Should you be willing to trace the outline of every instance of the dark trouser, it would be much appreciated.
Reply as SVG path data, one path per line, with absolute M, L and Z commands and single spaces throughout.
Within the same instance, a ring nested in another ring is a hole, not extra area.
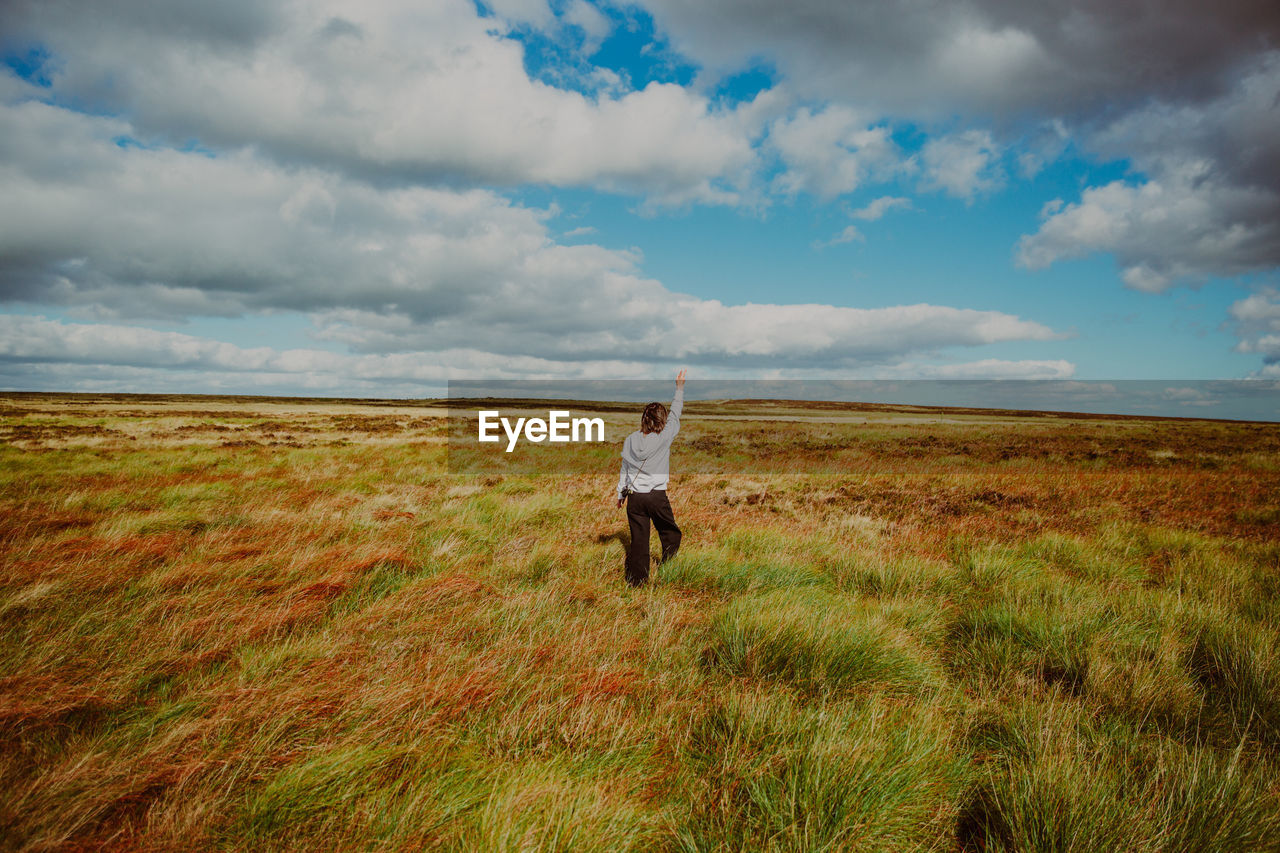
M 649 576 L 649 562 L 650 520 L 657 529 L 662 548 L 662 562 L 676 556 L 681 540 L 681 532 L 675 521 L 666 491 L 661 488 L 647 493 L 632 493 L 627 500 L 627 514 L 630 530 L 630 546 L 627 554 L 625 572 L 627 582 L 634 587 L 646 583 Z

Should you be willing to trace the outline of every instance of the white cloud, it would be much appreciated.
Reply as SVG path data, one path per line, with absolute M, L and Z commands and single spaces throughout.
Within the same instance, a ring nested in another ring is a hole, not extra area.
M 364 390 L 420 396 L 426 387 L 440 389 L 447 379 L 470 376 L 527 378 L 635 374 L 636 365 L 610 360 L 571 365 L 536 357 L 499 355 L 466 347 L 420 353 L 352 354 L 316 349 L 281 349 L 265 346 L 248 348 L 187 334 L 126 325 L 67 323 L 36 316 L 0 314 L 0 382 L 20 388 L 23 376 L 36 380 L 54 376 L 70 382 L 57 387 L 94 387 L 112 390 L 190 388 L 193 381 L 210 390 L 249 386 L 261 388 L 303 388 L 341 393 Z M 25 387 L 40 387 L 37 381 Z
M 546 0 L 486 0 L 485 5 L 495 14 L 506 21 L 518 25 L 526 25 L 541 29 L 548 29 L 554 24 L 555 16 Z
M 901 166 L 901 154 L 887 127 L 873 126 L 859 113 L 842 106 L 829 106 L 816 112 L 808 108 L 800 108 L 794 115 L 776 120 L 769 128 L 769 141 L 784 163 L 785 169 L 774 181 L 775 190 L 790 195 L 806 191 L 826 200 L 850 192 L 868 180 L 883 181 Z
M 557 209 L 536 209 L 510 202 L 501 188 L 537 184 L 635 194 L 642 212 L 696 203 L 763 208 L 770 190 L 835 199 L 877 182 L 913 178 L 920 188 L 969 199 L 1002 187 L 1005 163 L 1032 175 L 1070 143 L 1103 159 L 1129 158 L 1135 174 L 1045 208 L 1042 225 L 1019 244 L 1020 263 L 1035 268 L 1098 251 L 1114 252 L 1127 284 L 1143 290 L 1268 269 L 1280 262 L 1280 20 L 1252 0 L 1228 0 L 1226 7 L 1176 0 L 1156 12 L 1123 4 L 1049 4 L 1032 13 L 1010 0 L 974 0 L 963 4 L 890 3 L 889 9 L 829 0 L 674 3 L 642 0 L 687 59 L 706 62 L 691 86 L 655 83 L 632 91 L 625 74 L 592 65 L 592 54 L 628 9 L 583 0 L 225 0 L 217 3 L 122 0 L 0 3 L 0 30 L 10 43 L 40 45 L 50 56 L 47 90 L 0 70 L 0 300 L 59 307 L 89 319 L 188 317 L 296 310 L 315 317 L 319 335 L 367 354 L 471 350 L 563 366 L 658 358 L 657 352 L 677 352 L 707 363 L 861 370 L 866 365 L 919 363 L 921 353 L 1054 336 L 1042 325 L 997 312 L 907 305 L 878 311 L 828 305 L 726 305 L 672 292 L 643 274 L 639 252 L 558 242 Z M 713 96 L 719 73 L 770 66 L 781 82 L 751 102 Z M 541 69 L 513 35 L 541 29 L 570 60 Z M 911 203 L 883 195 L 849 216 L 868 223 Z M 1244 351 L 1273 354 L 1276 330 L 1240 331 Z M 914 158 L 894 143 L 894 128 L 923 139 Z M 818 247 L 863 239 L 855 224 Z M 591 234 L 590 225 L 562 232 L 559 240 Z M 658 37 L 649 54 L 673 49 Z M 1006 146 L 1030 132 L 1021 152 Z
M 1280 18 L 1269 3 L 1234 0 L 1213 7 L 1190 0 L 1171 0 L 1157 7 L 1122 3 L 1038 3 L 980 0 L 960 4 L 914 3 L 863 4 L 818 0 L 795 0 L 783 8 L 774 2 L 640 0 L 656 17 L 678 50 L 727 73 L 751 61 L 769 61 L 798 99 L 856 105 L 865 128 L 888 118 L 913 120 L 925 134 L 951 124 L 968 130 L 927 140 L 919 156 L 920 186 L 968 199 L 1003 186 L 1005 149 L 1023 176 L 1033 176 L 1069 147 L 1108 162 L 1129 161 L 1135 174 L 1125 181 L 1088 189 L 1019 246 L 1020 261 L 1034 268 L 1097 251 L 1114 252 L 1128 286 L 1153 292 L 1172 285 L 1275 268 L 1280 262 L 1280 54 Z M 863 181 L 859 159 L 837 145 L 809 143 L 789 159 L 778 190 L 844 192 Z M 999 128 L 999 136 L 974 127 Z
M 877 221 L 887 213 L 897 209 L 908 210 L 912 209 L 912 204 L 910 199 L 903 197 L 882 196 L 874 200 L 862 208 L 855 210 L 850 213 L 851 218 L 866 221 Z
M 640 90 L 610 94 L 612 74 L 593 97 L 529 79 L 520 43 L 504 37 L 466 1 L 345 3 L 314 0 L 300 3 L 229 6 L 221 13 L 227 38 L 213 38 L 214 24 L 189 17 L 215 14 L 185 7 L 163 10 L 172 27 L 158 25 L 146 4 L 18 4 L 1 15 L 0 22 L 10 35 L 44 45 L 52 52 L 52 90 L 61 100 L 92 104 L 98 112 L 126 114 L 141 136 L 182 144 L 193 138 L 216 149 L 251 146 L 280 160 L 340 169 L 351 174 L 429 184 L 448 179 L 506 185 L 589 186 L 644 195 L 654 203 L 736 203 L 753 165 L 752 137 L 763 130 L 748 108 L 719 108 L 694 90 L 655 82 Z M 546 26 L 546 3 L 503 1 L 497 10 L 513 20 Z M 570 6 L 569 19 L 597 38 L 605 25 L 577 4 Z
M 1197 283 L 1214 276 L 1241 274 L 1274 263 L 1275 241 L 1280 235 L 1280 226 L 1256 215 L 1273 207 L 1280 211 L 1276 196 L 1265 189 L 1225 184 L 1217 177 L 1203 160 L 1165 169 L 1161 177 L 1137 184 L 1120 181 L 1084 190 L 1080 202 L 1064 205 L 1056 203 L 1046 207 L 1044 220 L 1036 233 L 1022 237 L 1017 250 L 1020 264 L 1038 270 L 1058 261 L 1101 251 L 1114 253 L 1126 284 L 1138 290 L 1158 293 L 1182 279 Z
M 910 198 L 885 196 L 874 200 L 865 206 L 850 212 L 850 217 L 862 221 L 877 221 L 888 212 L 895 209 L 912 209 Z M 865 237 L 857 226 L 850 224 L 827 241 L 815 241 L 810 245 L 817 250 L 856 241 L 864 243 Z
M 1274 103 L 1280 87 L 1280 53 L 1257 64 L 1221 97 L 1198 105 L 1153 104 L 1111 122 L 1089 138 L 1090 145 L 1107 157 L 1130 156 L 1149 178 L 1115 182 L 1085 189 L 1079 201 L 1065 205 L 1060 199 L 1045 209 L 1040 230 L 1021 239 L 1017 253 L 1021 264 L 1034 269 L 1100 251 L 1113 252 L 1129 287 L 1154 293 L 1180 282 L 1197 284 L 1214 277 L 1239 275 L 1275 267 L 1280 261 L 1280 113 Z
M 29 102 L 0 109 L 0 120 L 17 131 L 0 141 L 0 283 L 8 300 L 78 309 L 95 318 L 229 316 L 261 311 L 300 311 L 314 315 L 321 337 L 365 353 L 434 353 L 471 348 L 498 357 L 530 357 L 562 363 L 683 358 L 697 363 L 751 366 L 859 365 L 891 362 L 911 353 L 1056 337 L 1048 327 L 1004 313 L 928 305 L 867 309 L 826 305 L 729 305 L 669 291 L 640 272 L 637 254 L 590 244 L 567 246 L 553 241 L 547 222 L 554 212 L 520 207 L 489 191 L 377 187 L 318 169 L 287 168 L 247 152 L 217 158 L 169 149 L 119 148 L 113 140 L 130 129 L 120 120 L 86 116 L 45 104 Z
M 861 242 L 865 242 L 865 237 L 855 225 L 848 225 L 838 233 L 828 240 L 824 241 L 815 241 L 811 244 L 814 249 L 821 249 L 844 244 L 856 241 Z
M 663 351 L 689 357 L 718 358 L 743 358 L 765 364 L 774 359 L 795 361 L 801 359 L 844 361 L 851 364 L 899 357 L 908 351 L 955 346 L 975 346 L 1015 340 L 1047 340 L 1060 337 L 1045 326 L 1002 313 L 922 304 L 873 309 L 850 308 L 825 305 L 779 305 L 753 304 L 726 306 L 714 300 L 681 302 L 673 306 L 672 329 L 658 341 Z
M 929 140 L 923 147 L 919 155 L 923 170 L 920 183 L 921 189 L 945 191 L 949 195 L 970 200 L 976 195 L 991 192 L 1003 185 L 1004 175 L 999 163 L 1000 151 L 989 131 L 972 129 L 966 131 Z
M 566 23 L 581 29 L 587 41 L 587 53 L 594 53 L 612 30 L 613 25 L 609 18 L 593 6 L 583 0 L 571 0 L 564 14 Z
M 1274 375 L 1276 366 L 1280 364 L 1280 291 L 1273 287 L 1264 287 L 1257 292 L 1232 304 L 1229 309 L 1229 314 L 1235 324 L 1235 332 L 1240 339 L 1236 351 L 1261 354 L 1264 362 L 1264 375 Z
M 602 301 L 588 307 L 598 323 L 589 328 L 572 316 L 545 314 L 515 324 L 530 308 L 495 309 L 492 317 L 474 316 L 416 320 L 404 314 L 334 311 L 317 314 L 321 338 L 346 344 L 359 351 L 427 350 L 443 341 L 461 343 L 475 337 L 475 328 L 485 328 L 485 347 L 501 352 L 534 352 L 545 358 L 576 362 L 615 358 L 633 361 L 665 362 L 673 361 L 746 370 L 805 368 L 817 366 L 850 369 L 895 362 L 913 354 L 1023 340 L 1052 340 L 1062 337 L 1046 326 L 1003 313 L 923 304 L 867 309 L 817 304 L 758 304 L 732 305 L 669 292 L 655 282 L 636 282 L 626 290 L 632 299 L 612 310 Z
M 1027 179 L 1036 177 L 1046 165 L 1055 161 L 1061 157 L 1071 143 L 1071 134 L 1064 121 L 1058 118 L 1042 122 L 1028 132 L 1020 142 L 1020 150 L 1016 157 L 1020 174 Z
M 252 390 L 261 393 L 295 393 L 299 390 L 328 395 L 359 395 L 416 397 L 441 395 L 447 380 L 472 377 L 524 379 L 571 378 L 648 378 L 653 369 L 630 360 L 602 359 L 570 363 L 527 356 L 500 356 L 482 350 L 459 348 L 423 353 L 350 354 L 317 349 L 281 349 L 265 346 L 248 348 L 187 334 L 116 324 L 67 323 L 40 317 L 0 314 L 0 388 L 21 389 L 56 387 L 66 390 L 219 392 Z M 939 365 L 912 361 L 855 371 L 876 378 L 1063 378 L 1071 375 L 1075 367 L 1064 361 L 1008 361 L 991 359 Z M 708 374 L 722 377 L 767 375 L 779 377 L 849 376 L 848 369 L 772 367 L 765 371 L 731 362 L 711 365 Z M 665 362 L 674 363 L 686 357 L 686 353 L 671 353 Z

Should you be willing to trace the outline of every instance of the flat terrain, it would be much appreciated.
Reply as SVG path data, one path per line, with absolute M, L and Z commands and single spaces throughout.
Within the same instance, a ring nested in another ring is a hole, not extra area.
M 613 442 L 511 474 L 449 470 L 445 408 L 432 402 L 0 394 L 0 849 L 868 850 L 1280 851 L 1280 425 L 748 401 L 690 404 L 673 455 L 672 501 L 686 544 L 641 592 L 622 586 L 625 516 L 611 504 L 618 441 L 637 416 L 626 406 L 602 406 Z

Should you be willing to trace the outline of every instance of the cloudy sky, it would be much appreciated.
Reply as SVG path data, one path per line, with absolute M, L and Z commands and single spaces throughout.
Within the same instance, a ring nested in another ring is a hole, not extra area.
M 664 377 L 682 364 L 716 377 L 1193 379 L 1280 376 L 1280 15 L 1272 0 L 1084 0 L 883 0 L 874 4 L 827 0 L 367 0 L 359 3 L 316 0 L 4 0 L 0 15 L 0 388 L 420 396 L 437 393 L 446 378 Z

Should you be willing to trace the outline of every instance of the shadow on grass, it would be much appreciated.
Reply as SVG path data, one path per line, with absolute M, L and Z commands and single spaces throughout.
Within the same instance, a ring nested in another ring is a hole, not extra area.
M 616 542 L 620 543 L 624 551 L 630 548 L 630 536 L 629 531 L 624 529 L 610 533 L 602 533 L 597 535 L 595 539 L 596 544 L 604 545 L 612 542 Z

